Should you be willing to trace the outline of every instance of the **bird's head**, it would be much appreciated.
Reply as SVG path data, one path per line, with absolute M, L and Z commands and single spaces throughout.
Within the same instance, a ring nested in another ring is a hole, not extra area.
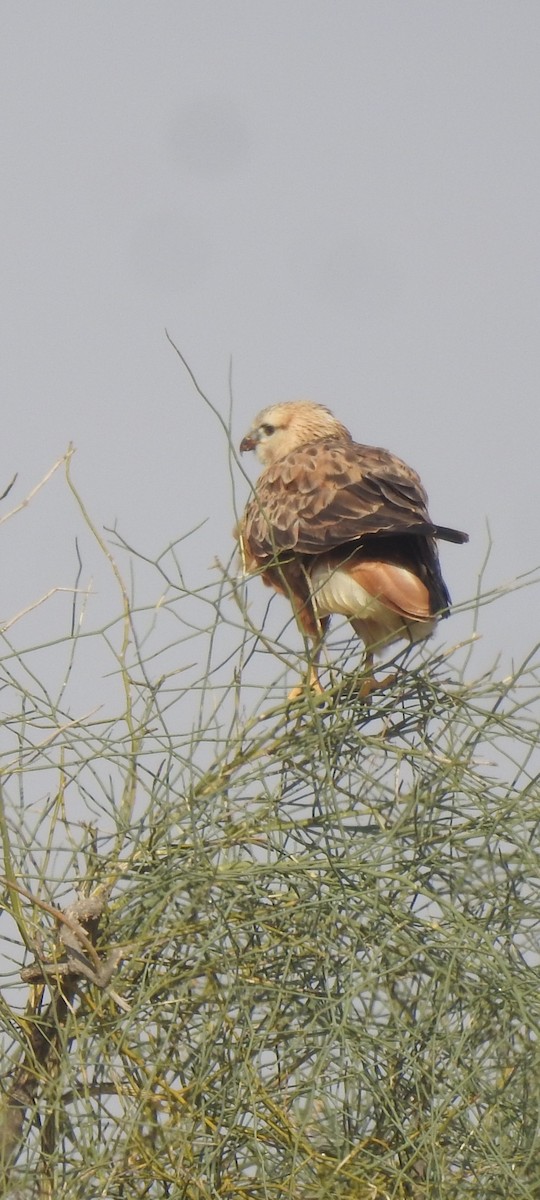
M 351 437 L 350 433 L 333 415 L 325 406 L 309 401 L 290 401 L 276 404 L 268 407 L 258 414 L 249 431 L 240 444 L 240 453 L 254 450 L 263 465 L 268 466 L 283 458 L 298 446 L 329 437 L 336 437 L 350 441 Z

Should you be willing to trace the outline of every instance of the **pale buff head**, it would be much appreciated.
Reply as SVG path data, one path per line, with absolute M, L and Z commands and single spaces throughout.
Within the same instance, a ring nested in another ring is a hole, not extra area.
M 290 401 L 269 406 L 257 415 L 248 433 L 243 439 L 240 445 L 240 452 L 254 450 L 263 465 L 268 466 L 281 459 L 299 446 L 324 438 L 333 437 L 351 441 L 351 434 L 333 415 L 325 406 L 309 401 Z

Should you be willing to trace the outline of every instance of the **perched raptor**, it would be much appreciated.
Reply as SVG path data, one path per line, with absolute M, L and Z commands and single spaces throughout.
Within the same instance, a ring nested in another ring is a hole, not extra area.
M 260 573 L 264 582 L 289 598 L 301 630 L 315 641 L 310 687 L 321 691 L 316 665 L 326 627 L 333 612 L 345 615 L 365 645 L 367 665 L 372 673 L 374 650 L 404 638 L 416 643 L 432 634 L 438 617 L 447 617 L 450 597 L 442 577 L 435 538 L 460 543 L 469 540 L 465 533 L 432 523 L 427 507 L 427 496 L 417 474 L 401 460 L 384 449 L 355 443 L 350 433 L 326 407 L 306 400 L 271 405 L 259 414 L 239 447 L 241 452 L 255 450 L 264 468 L 236 532 L 246 573 Z

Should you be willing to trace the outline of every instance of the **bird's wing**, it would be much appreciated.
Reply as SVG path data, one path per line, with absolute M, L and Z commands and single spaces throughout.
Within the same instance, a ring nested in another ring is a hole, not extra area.
M 464 541 L 467 536 L 456 531 L 432 525 L 427 508 L 427 497 L 417 474 L 398 458 L 381 448 L 365 446 L 337 438 L 328 438 L 302 445 L 265 470 L 258 480 L 255 493 L 248 505 L 239 534 L 253 567 L 286 550 L 309 554 L 317 554 L 368 535 L 395 535 L 411 533 L 445 537 L 449 540 Z

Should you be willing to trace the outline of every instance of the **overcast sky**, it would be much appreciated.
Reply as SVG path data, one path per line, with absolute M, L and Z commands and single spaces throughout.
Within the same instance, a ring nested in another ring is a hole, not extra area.
M 233 425 L 237 444 L 255 412 L 273 400 L 308 396 L 331 407 L 361 441 L 387 446 L 419 470 L 429 492 L 433 519 L 471 532 L 469 547 L 443 547 L 444 573 L 458 602 L 473 595 L 487 545 L 487 521 L 494 541 L 486 581 L 496 585 L 538 565 L 540 319 L 540 6 L 537 0 L 158 0 L 4 1 L 1 8 L 2 174 L 2 485 L 19 472 L 12 498 L 20 499 L 73 440 L 77 450 L 72 472 L 98 526 L 117 524 L 127 539 L 151 556 L 206 517 L 206 526 L 185 545 L 193 578 L 206 582 L 215 556 L 228 557 L 233 516 L 226 442 L 219 424 L 200 400 L 164 335 L 167 329 L 217 408 L 227 415 L 232 359 Z M 25 512 L 2 528 L 4 566 L 0 615 L 4 620 L 53 586 L 73 584 L 79 517 L 60 477 Z M 480 627 L 491 650 L 524 654 L 538 637 L 538 590 L 527 590 L 483 611 Z M 455 617 L 442 632 L 454 638 L 470 630 L 470 618 Z

